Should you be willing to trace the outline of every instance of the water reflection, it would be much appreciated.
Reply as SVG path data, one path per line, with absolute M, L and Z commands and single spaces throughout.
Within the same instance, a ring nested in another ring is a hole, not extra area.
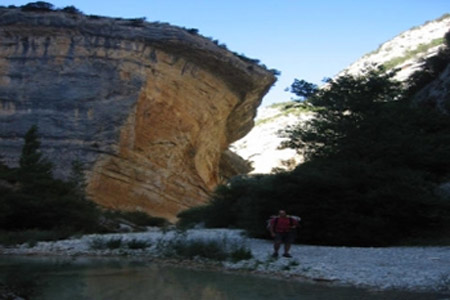
M 226 274 L 218 272 L 193 270 L 148 262 L 141 260 L 122 259 L 33 257 L 0 257 L 0 281 L 3 285 L 14 289 L 30 299 L 106 299 L 110 300 L 121 299 L 131 300 L 146 299 L 249 299 L 315 299 L 366 299 L 371 300 L 380 299 L 445 299 L 444 295 L 434 294 L 424 294 L 397 292 L 372 292 L 365 290 L 350 288 L 331 287 L 315 284 L 309 284 L 264 278 L 240 274 Z

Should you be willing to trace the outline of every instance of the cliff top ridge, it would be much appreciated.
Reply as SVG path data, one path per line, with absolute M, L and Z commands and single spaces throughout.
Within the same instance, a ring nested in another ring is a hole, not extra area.
M 274 75 L 278 74 L 277 70 L 269 70 L 257 60 L 248 58 L 228 50 L 225 45 L 220 44 L 215 40 L 201 36 L 196 29 L 187 29 L 160 22 L 146 22 L 144 18 L 127 19 L 106 17 L 93 15 L 85 15 L 72 6 L 72 10 L 64 9 L 26 9 L 27 5 L 20 7 L 0 7 L 0 30 L 7 31 L 12 31 L 24 29 L 50 33 L 55 30 L 68 30 L 75 31 L 83 35 L 93 35 L 110 39 L 120 39 L 144 42 L 149 45 L 186 58 L 204 67 L 211 69 L 228 84 L 230 88 L 242 96 L 249 90 L 263 86 L 271 86 L 276 79 Z M 110 40 L 109 46 L 113 48 L 120 46 Z M 267 87 L 261 92 L 261 96 L 267 92 Z

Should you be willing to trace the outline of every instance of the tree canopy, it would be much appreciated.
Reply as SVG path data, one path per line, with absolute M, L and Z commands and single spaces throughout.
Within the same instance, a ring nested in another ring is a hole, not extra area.
M 430 107 L 412 105 L 410 95 L 402 84 L 393 80 L 393 73 L 387 73 L 382 70 L 371 70 L 360 76 L 346 75 L 329 81 L 325 87 L 310 93 L 306 83 L 299 81 L 294 82 L 302 91 L 298 96 L 309 96 L 304 100 L 315 107 L 315 117 L 308 122 L 287 128 L 283 134 L 287 139 L 284 145 L 304 154 L 307 160 L 293 171 L 270 175 L 247 176 L 235 178 L 217 189 L 209 205 L 184 212 L 179 216 L 184 224 L 202 219 L 208 227 L 233 226 L 246 229 L 253 236 L 266 236 L 264 221 L 281 207 L 288 212 L 302 217 L 302 229 L 298 239 L 303 243 L 328 245 L 379 246 L 402 244 L 421 239 L 437 239 L 450 233 L 450 204 L 447 198 L 439 196 L 436 192 L 441 184 L 447 182 L 450 178 L 450 117 Z

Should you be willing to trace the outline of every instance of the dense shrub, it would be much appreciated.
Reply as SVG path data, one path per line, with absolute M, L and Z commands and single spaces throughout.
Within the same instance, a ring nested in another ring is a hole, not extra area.
M 61 11 L 65 12 L 65 13 L 77 15 L 80 14 L 84 14 L 80 10 L 73 6 L 68 6 L 64 7 Z
M 308 161 L 290 172 L 261 176 L 237 177 L 217 189 L 209 205 L 180 214 L 181 222 L 200 220 L 208 227 L 237 227 L 246 229 L 250 235 L 257 237 L 268 236 L 265 223 L 268 217 L 283 207 L 290 214 L 302 216 L 301 229 L 298 240 L 302 243 L 328 245 L 371 246 L 382 246 L 399 244 L 432 236 L 438 238 L 450 233 L 450 203 L 435 194 L 436 187 L 450 179 L 450 119 L 436 110 L 412 105 L 409 96 L 398 82 L 392 81 L 393 73 L 386 74 L 379 70 L 372 70 L 361 76 L 344 76 L 328 82 L 327 88 L 315 91 L 303 83 L 295 86 L 302 91 L 299 96 L 305 96 L 304 87 L 309 97 L 307 101 L 315 107 L 316 118 L 307 123 L 288 128 L 283 135 L 289 139 L 283 144 L 304 154 Z
M 46 193 L 39 195 L 32 195 L 25 193 L 10 193 L 4 196 L 2 201 L 5 208 L 5 212 L 2 216 L 0 223 L 1 228 L 5 230 L 19 230 L 36 229 L 49 230 L 55 228 L 70 228 L 75 231 L 90 232 L 97 230 L 98 211 L 94 203 L 84 199 L 82 200 L 76 199 L 70 195 L 70 189 L 67 189 L 63 186 L 60 191 L 55 191 L 55 194 Z M 51 186 L 58 188 L 55 184 Z
M 207 206 L 203 206 L 193 207 L 189 209 L 182 211 L 176 216 L 180 219 L 179 220 L 177 224 L 180 228 L 187 228 L 192 227 L 200 222 L 204 221 L 206 218 L 207 212 L 210 207 L 211 206 L 205 205 Z
M 218 239 L 200 239 L 202 238 L 189 239 L 183 235 L 179 235 L 174 238 L 168 240 L 162 239 L 157 242 L 156 246 L 162 256 L 172 258 L 194 259 L 196 257 L 219 261 L 230 260 L 235 262 L 252 258 L 253 256 L 249 248 L 240 241 L 234 241 L 226 238 Z

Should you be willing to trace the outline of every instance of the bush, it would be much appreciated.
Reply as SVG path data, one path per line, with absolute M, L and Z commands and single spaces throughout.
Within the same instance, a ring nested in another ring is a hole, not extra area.
M 122 247 L 123 243 L 122 239 L 120 238 L 112 238 L 105 242 L 106 248 L 111 249 L 117 249 Z
M 141 18 L 127 19 L 127 23 L 132 26 L 135 27 L 141 27 L 145 25 L 146 18 L 144 17 Z
M 149 242 L 148 241 L 144 241 L 135 239 L 131 239 L 133 240 L 127 242 L 127 245 L 129 249 L 134 249 L 132 250 L 139 249 L 143 249 L 147 248 L 151 246 Z
M 199 33 L 199 30 L 196 28 L 191 28 L 187 29 L 184 29 L 191 34 L 196 35 L 200 34 Z
M 68 6 L 64 7 L 61 11 L 65 12 L 65 13 L 78 15 L 78 14 L 82 15 L 83 14 L 80 10 L 73 6 Z
M 222 261 L 227 258 L 227 254 L 220 243 L 216 241 L 212 240 L 198 240 L 186 241 L 176 240 L 171 246 L 177 256 L 184 258 L 192 259 L 197 256 L 208 259 Z
M 193 259 L 197 257 L 219 261 L 223 261 L 229 259 L 234 262 L 251 258 L 252 256 L 251 251 L 245 246 L 229 240 L 225 238 L 221 239 L 189 239 L 182 235 L 170 240 L 159 240 L 156 246 L 161 254 L 166 257 L 175 257 L 187 259 Z
M 232 262 L 238 262 L 238 261 L 251 259 L 253 256 L 250 250 L 244 247 L 241 247 L 235 250 L 230 253 L 230 258 Z
M 150 242 L 135 239 L 125 242 L 120 238 L 116 238 L 106 239 L 102 237 L 97 237 L 89 240 L 89 247 L 94 250 L 104 250 L 108 249 L 112 250 L 121 248 L 126 247 L 132 250 L 143 249 L 150 247 Z
M 189 209 L 182 211 L 176 216 L 180 219 L 179 220 L 177 224 L 180 228 L 190 228 L 205 220 L 207 215 L 207 212 L 209 208 L 208 206 L 199 206 L 197 207 L 193 207 Z
M 96 250 L 104 250 L 108 249 L 112 250 L 121 248 L 124 244 L 121 238 L 112 238 L 107 240 L 101 237 L 98 237 L 91 239 L 88 244 L 91 249 Z
M 24 11 L 34 11 L 49 12 L 54 10 L 54 8 L 53 4 L 46 2 L 40 1 L 36 1 L 38 2 L 32 2 L 27 4 L 23 6 L 21 6 L 21 9 Z

